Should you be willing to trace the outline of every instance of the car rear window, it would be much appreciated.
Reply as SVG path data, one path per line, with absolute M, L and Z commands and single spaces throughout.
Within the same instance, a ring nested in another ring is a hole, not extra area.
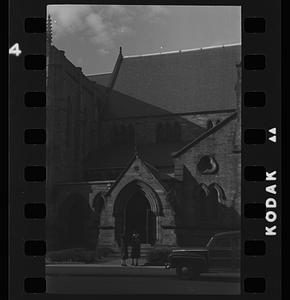
M 231 247 L 231 238 L 229 237 L 221 237 L 219 238 L 215 238 L 213 241 L 211 246 L 214 247 Z

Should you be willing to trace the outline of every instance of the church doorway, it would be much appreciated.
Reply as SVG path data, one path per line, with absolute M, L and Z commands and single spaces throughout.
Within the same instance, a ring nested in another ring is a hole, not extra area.
M 151 209 L 150 203 L 142 191 L 138 191 L 133 194 L 131 198 L 127 200 L 126 206 L 124 210 L 124 219 L 125 231 L 128 236 L 132 235 L 133 231 L 137 231 L 140 235 L 141 243 L 146 244 L 154 244 L 155 228 L 155 216 Z

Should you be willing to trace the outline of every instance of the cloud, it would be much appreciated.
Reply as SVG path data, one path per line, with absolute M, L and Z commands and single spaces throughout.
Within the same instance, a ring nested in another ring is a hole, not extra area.
M 61 38 L 66 35 L 74 35 L 78 37 L 76 34 L 87 37 L 89 41 L 103 47 L 100 49 L 106 49 L 114 47 L 117 38 L 134 33 L 134 21 L 137 21 L 140 17 L 151 22 L 162 20 L 163 16 L 168 15 L 169 11 L 167 7 L 155 5 L 153 6 L 133 6 L 111 5 L 48 5 L 48 12 L 52 18 L 53 39 L 56 40 Z
M 68 33 L 72 33 L 83 30 L 85 28 L 85 24 L 83 22 L 83 18 L 93 9 L 89 6 L 77 5 L 48 5 L 48 13 L 51 15 L 53 23 L 52 22 L 54 37 L 57 38 Z
M 168 7 L 164 6 L 154 5 L 149 5 L 151 6 L 147 6 L 148 12 L 149 17 L 160 16 L 164 15 L 168 15 L 170 11 Z
M 104 46 L 109 46 L 113 43 L 112 39 L 113 37 L 108 24 L 105 23 L 100 15 L 96 13 L 92 13 L 87 16 L 85 20 L 88 27 L 88 29 L 91 34 L 91 41 L 97 44 L 106 45 Z
M 162 23 L 166 24 L 166 22 L 165 17 L 169 15 L 170 14 L 170 10 L 168 7 L 164 6 L 154 5 L 149 5 L 151 6 L 146 6 L 146 12 L 145 16 L 147 21 L 151 23 Z
M 113 16 L 126 15 L 128 11 L 129 10 L 125 7 L 127 6 L 117 5 L 107 5 L 109 6 L 104 6 L 103 9 L 104 13 L 108 15 L 109 16 Z
M 97 51 L 102 55 L 106 55 L 110 53 L 110 51 L 106 49 L 102 48 Z
M 53 38 L 56 40 L 68 34 L 74 34 L 79 33 L 87 36 L 92 43 L 108 47 L 113 47 L 115 38 L 126 34 L 127 35 L 133 32 L 132 28 L 130 28 L 129 24 L 132 20 L 133 15 L 131 10 L 126 8 L 128 6 L 114 5 L 103 6 L 79 5 L 48 5 L 48 12 L 51 16 L 52 20 Z

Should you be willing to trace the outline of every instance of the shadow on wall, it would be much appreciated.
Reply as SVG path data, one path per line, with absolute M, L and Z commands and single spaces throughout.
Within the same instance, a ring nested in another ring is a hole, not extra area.
M 176 232 L 177 238 L 177 242 L 179 246 L 204 246 L 212 235 L 218 232 L 236 230 L 240 230 L 240 216 L 233 206 L 226 206 L 227 201 L 226 196 L 221 186 L 214 183 L 210 185 L 206 192 L 204 189 L 204 184 L 200 183 L 194 178 L 185 166 L 183 170 L 184 173 L 181 191 L 176 200 L 176 218 L 175 220 L 177 228 Z
M 91 209 L 86 199 L 82 196 L 78 194 L 70 194 L 60 205 L 55 224 L 50 228 L 51 232 L 47 239 L 47 241 L 49 250 L 54 250 L 70 248 L 79 248 L 94 249 L 96 248 L 98 221 L 99 214 Z
M 145 103 L 140 100 L 113 90 L 110 94 L 106 105 L 103 109 L 100 134 L 102 135 L 101 144 L 98 149 L 93 149 L 88 155 L 85 160 L 85 168 L 90 169 L 94 168 L 101 169 L 125 168 L 130 160 L 135 151 L 135 144 L 138 144 L 138 151 L 145 161 L 157 167 L 173 166 L 171 153 L 177 151 L 198 136 L 204 132 L 206 128 L 196 124 L 173 112 L 167 111 L 151 104 Z M 88 175 L 89 180 L 93 180 L 94 176 L 98 177 L 97 174 Z

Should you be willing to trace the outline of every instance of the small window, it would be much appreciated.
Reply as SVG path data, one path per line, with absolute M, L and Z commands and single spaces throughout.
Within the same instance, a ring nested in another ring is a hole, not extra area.
M 133 125 L 131 123 L 128 128 L 128 134 L 129 138 L 128 136 L 128 141 L 130 144 L 134 144 L 135 140 L 135 130 Z
M 218 165 L 216 161 L 213 157 L 209 155 L 204 155 L 199 161 L 197 165 L 197 167 L 198 171 L 202 174 L 216 174 L 218 170 Z
M 66 116 L 66 124 L 65 139 L 65 143 L 66 147 L 70 147 L 71 143 L 71 133 L 72 127 L 71 129 L 72 123 L 72 108 L 71 99 L 69 95 L 67 98 Z
M 95 107 L 94 112 L 94 119 L 97 123 L 98 119 L 98 107 Z
M 177 122 L 175 122 L 174 125 L 174 141 L 180 141 L 181 139 L 181 131 L 180 124 Z
M 167 122 L 166 125 L 166 139 L 165 137 L 166 142 L 172 141 L 174 137 L 173 134 L 173 125 L 172 127 L 171 123 Z
M 159 144 L 160 143 L 165 141 L 165 136 L 166 134 L 164 125 L 161 123 L 160 122 L 157 126 L 156 131 L 156 140 Z
M 229 237 L 217 237 L 213 239 L 211 244 L 211 248 L 227 248 L 232 247 L 232 245 L 231 238 Z

